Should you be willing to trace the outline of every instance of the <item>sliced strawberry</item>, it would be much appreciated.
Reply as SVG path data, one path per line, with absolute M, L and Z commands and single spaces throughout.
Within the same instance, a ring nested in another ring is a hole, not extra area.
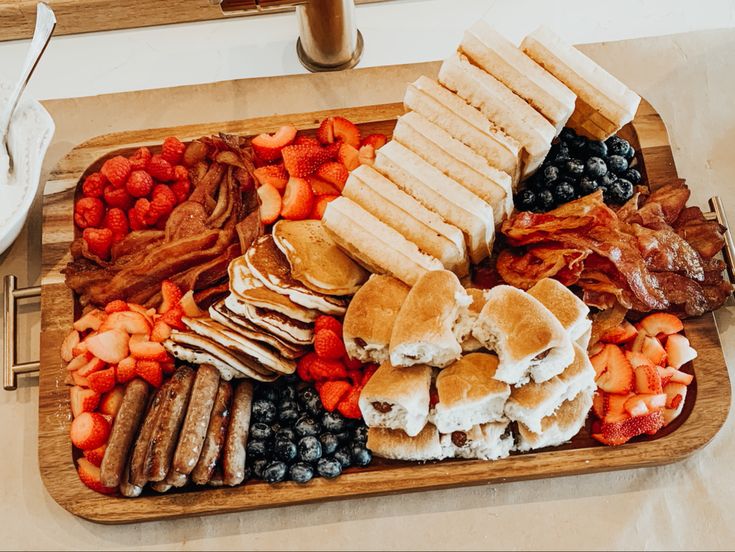
M 150 360 L 138 360 L 136 363 L 136 371 L 138 375 L 153 386 L 157 388 L 161 386 L 163 379 L 163 372 L 161 364 L 159 362 Z
M 295 139 L 293 143 L 299 145 L 310 145 L 321 146 L 320 142 L 315 136 L 300 134 Z
M 73 352 L 80 342 L 80 336 L 78 331 L 72 330 L 65 338 L 61 346 L 61 357 L 64 362 L 70 362 L 75 356 Z
M 186 327 L 182 320 L 185 314 L 183 309 L 179 304 L 162 315 L 161 320 L 171 327 L 179 330 L 184 331 Z
M 608 356 L 606 364 L 606 369 L 596 380 L 598 387 L 608 393 L 623 394 L 627 394 L 633 390 L 634 386 L 635 378 L 632 366 L 621 349 L 615 345 L 607 345 L 608 352 Z
M 362 146 L 366 145 L 370 145 L 376 150 L 378 149 L 387 143 L 387 135 L 380 133 L 375 133 L 366 136 L 363 138 L 360 145 Z
M 101 414 L 94 412 L 83 412 L 72 421 L 70 433 L 71 440 L 73 445 L 82 450 L 88 450 L 95 449 L 106 443 L 110 432 L 110 425 L 106 419 Z
M 361 165 L 367 165 L 372 166 L 374 163 L 376 155 L 375 154 L 375 150 L 371 144 L 367 144 L 360 147 L 358 155 L 358 160 Z
M 358 149 L 346 143 L 342 143 L 338 150 L 336 159 L 347 168 L 349 172 L 360 166 L 359 153 Z
M 276 221 L 281 213 L 282 201 L 279 191 L 273 186 L 269 184 L 266 184 L 259 187 L 257 191 L 261 203 L 260 208 L 260 217 L 263 224 L 270 224 Z
M 101 398 L 100 394 L 93 390 L 75 385 L 70 388 L 70 404 L 72 412 L 74 418 L 78 417 L 81 413 L 94 411 L 97 407 Z
M 95 466 L 100 467 L 103 460 L 105 452 L 107 448 L 107 444 L 103 444 L 103 445 L 95 449 L 87 450 L 83 452 L 85 458 L 91 463 Z
M 667 425 L 680 414 L 683 408 L 687 392 L 687 386 L 679 383 L 668 383 L 664 388 L 664 393 L 666 396 L 664 415 L 666 425 Z
M 328 204 L 332 201 L 341 196 L 338 195 L 324 195 L 316 198 L 313 209 L 309 215 L 309 219 L 321 220 L 323 216 Z
M 634 368 L 641 366 L 655 366 L 648 357 L 639 352 L 627 351 L 626 350 L 625 354 L 627 358 L 633 367 Z
M 644 401 L 649 411 L 652 411 L 665 408 L 667 401 L 667 395 L 664 393 L 657 394 L 645 394 L 635 395 L 638 397 L 643 401 Z
M 178 305 L 183 295 L 181 289 L 174 283 L 169 280 L 163 280 L 161 287 L 162 302 L 159 308 L 159 313 L 163 314 Z
M 642 353 L 643 345 L 647 336 L 646 332 L 641 327 L 638 332 L 633 341 L 629 343 L 630 349 L 632 352 Z
M 335 142 L 334 129 L 333 121 L 331 117 L 327 117 L 320 124 L 320 126 L 316 133 L 316 136 L 319 141 L 322 144 L 326 145 Z
M 658 394 L 662 393 L 662 385 L 660 376 L 657 369 L 653 366 L 643 365 L 635 368 L 635 392 L 642 394 Z
M 106 363 L 100 359 L 93 356 L 87 363 L 78 370 L 78 374 L 82 377 L 89 378 L 90 375 L 103 369 L 106 367 Z
M 362 414 L 359 405 L 359 398 L 362 390 L 362 386 L 355 386 L 350 391 L 340 402 L 337 407 L 340 413 L 345 417 L 351 419 L 362 419 Z
M 605 422 L 601 425 L 600 432 L 591 434 L 593 438 L 606 445 L 620 445 L 625 443 L 633 437 L 646 433 L 652 434 L 659 430 L 665 423 L 664 417 L 662 411 L 654 411 L 642 416 L 632 417 L 622 422 L 610 423 Z
M 133 357 L 129 356 L 124 359 L 118 363 L 116 371 L 116 375 L 118 383 L 124 384 L 133 379 L 137 375 L 136 368 L 136 361 Z
M 594 413 L 599 419 L 603 419 L 605 415 L 605 396 L 604 392 L 598 390 L 594 393 L 593 398 L 593 404 L 592 408 Z
M 194 290 L 190 290 L 184 294 L 179 303 L 187 317 L 194 318 L 205 316 L 207 313 L 199 308 L 194 298 Z
M 671 380 L 671 379 L 675 374 L 677 372 L 675 368 L 667 367 L 655 366 L 656 369 L 661 379 L 661 384 L 664 388 Z
M 80 355 L 87 354 L 88 352 L 88 346 L 86 342 L 82 341 L 73 348 L 72 353 L 73 354 L 75 358 Z
M 642 349 L 642 354 L 649 358 L 654 365 L 663 365 L 667 355 L 665 350 L 658 338 L 649 336 L 646 336 Z
M 333 412 L 337 407 L 341 400 L 348 394 L 352 387 L 349 382 L 338 380 L 333 381 L 327 381 L 323 384 L 319 393 L 322 404 L 328 412 Z
M 98 309 L 93 309 L 85 314 L 73 324 L 73 328 L 79 332 L 83 332 L 87 330 L 92 330 L 97 331 L 104 321 L 107 315 Z
M 162 343 L 170 337 L 172 329 L 166 322 L 161 319 L 159 319 L 154 325 L 150 338 L 150 341 Z
M 291 145 L 283 148 L 282 152 L 285 168 L 291 177 L 304 178 L 312 174 L 324 163 L 330 160 L 331 153 L 323 148 L 314 146 L 304 145 Z
M 169 358 L 165 348 L 159 343 L 148 340 L 147 336 L 135 335 L 130 338 L 130 355 L 137 360 L 167 361 Z
M 338 116 L 334 116 L 327 119 L 327 121 L 331 119 L 333 130 L 334 141 L 341 141 L 350 145 L 356 148 L 360 148 L 360 132 L 357 126 L 346 118 Z
M 292 177 L 287 184 L 283 199 L 283 207 L 281 213 L 282 217 L 291 220 L 302 220 L 307 218 L 312 210 L 314 202 L 314 196 L 312 190 L 307 181 L 301 178 Z
M 70 373 L 71 374 L 74 385 L 79 386 L 85 388 L 89 388 L 89 382 L 87 378 L 79 375 L 77 370 Z
M 105 313 L 110 314 L 117 312 L 121 312 L 129 310 L 127 302 L 119 299 L 118 300 L 114 300 L 109 303 L 105 306 Z
M 648 407 L 645 401 L 638 395 L 632 395 L 625 401 L 624 406 L 625 410 L 633 417 L 638 416 L 642 416 L 648 413 Z
M 150 325 L 152 326 L 154 321 L 154 316 L 156 313 L 156 309 L 153 308 L 147 309 L 141 305 L 136 304 L 132 303 L 128 303 L 128 309 L 134 312 L 136 312 L 144 316 Z
M 637 330 L 631 323 L 626 320 L 624 320 L 620 325 L 610 329 L 603 333 L 600 340 L 606 343 L 614 343 L 616 344 L 625 343 L 635 338 L 637 334 Z
M 74 371 L 78 370 L 87 364 L 94 356 L 87 352 L 86 353 L 82 353 L 74 357 L 71 361 L 67 366 L 67 371 Z
M 114 418 L 119 410 L 123 400 L 124 394 L 124 387 L 121 385 L 117 385 L 113 389 L 102 396 L 99 406 L 99 413 L 110 415 Z
M 111 494 L 117 491 L 117 487 L 105 487 L 101 482 L 100 473 L 100 469 L 85 458 L 78 458 L 77 470 L 81 482 L 94 491 L 103 494 Z
M 89 387 L 98 393 L 103 394 L 112 390 L 116 383 L 116 379 L 115 368 L 110 367 L 104 370 L 100 370 L 89 375 L 87 378 L 89 382 Z
M 146 317 L 137 312 L 130 311 L 112 312 L 100 327 L 100 332 L 106 331 L 114 328 L 122 330 L 130 335 L 137 334 L 148 334 L 151 330 L 151 326 Z
M 297 129 L 290 125 L 279 127 L 275 133 L 271 134 L 264 133 L 253 138 L 251 144 L 254 151 L 258 157 L 266 161 L 273 161 L 281 158 L 281 150 L 286 146 L 292 143 L 296 137 Z
M 693 374 L 689 374 L 679 370 L 674 369 L 668 382 L 681 384 L 686 385 L 690 385 L 694 378 Z
M 691 347 L 688 339 L 684 336 L 680 334 L 673 334 L 668 337 L 666 341 L 666 348 L 665 348 L 668 358 L 668 364 L 677 369 L 697 357 L 697 352 Z
M 668 335 L 675 334 L 683 330 L 683 324 L 679 318 L 672 314 L 660 312 L 648 315 L 640 321 L 640 327 L 650 336 L 654 337 L 660 334 Z
M 260 186 L 268 184 L 272 186 L 281 192 L 284 190 L 289 178 L 289 176 L 283 164 L 282 163 L 277 165 L 268 165 L 258 168 L 253 171 L 253 174 Z
M 312 189 L 315 196 L 328 195 L 340 195 L 340 190 L 330 183 L 323 180 L 317 176 L 312 175 L 307 178 L 307 180 Z
M 316 176 L 333 185 L 341 192 L 349 176 L 349 173 L 345 166 L 338 162 L 332 161 L 323 164 L 316 170 Z
M 604 423 L 615 423 L 623 421 L 631 417 L 625 409 L 625 404 L 629 398 L 633 397 L 633 394 L 628 394 L 622 395 L 616 394 L 606 393 L 603 395 L 604 403 L 604 409 L 605 415 L 603 419 Z
M 607 368 L 607 362 L 609 354 L 608 346 L 603 346 L 603 348 L 596 354 L 590 357 L 591 363 L 595 370 L 596 378 L 600 376 Z
M 102 360 L 110 364 L 116 364 L 128 355 L 128 342 L 130 338 L 128 334 L 123 330 L 115 328 L 110 330 L 104 331 L 86 339 L 90 353 Z

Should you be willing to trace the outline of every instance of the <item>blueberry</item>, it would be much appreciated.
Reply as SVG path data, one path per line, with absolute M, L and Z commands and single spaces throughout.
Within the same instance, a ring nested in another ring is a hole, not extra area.
M 281 440 L 292 441 L 296 441 L 297 435 L 293 428 L 287 427 L 278 430 L 275 434 L 275 441 Z
M 297 455 L 297 448 L 294 442 L 287 440 L 280 439 L 282 440 L 276 440 L 274 446 L 274 450 L 276 457 L 285 462 L 289 463 L 294 461 Z
M 611 172 L 608 172 L 597 180 L 598 186 L 604 188 L 608 188 L 617 180 L 617 176 Z
M 552 192 L 548 190 L 545 190 L 537 194 L 536 201 L 536 208 L 542 211 L 547 211 L 553 208 L 554 204 L 554 198 Z
M 249 440 L 246 447 L 247 455 L 252 458 L 256 459 L 266 457 L 268 452 L 268 447 L 266 441 L 258 440 Z
M 596 181 L 584 175 L 580 180 L 578 188 L 581 195 L 587 195 L 594 192 L 598 189 L 598 185 Z
M 261 384 L 258 388 L 255 394 L 257 399 L 262 399 L 267 400 L 272 402 L 276 402 L 278 398 L 278 390 L 275 386 L 267 384 Z
M 635 156 L 635 149 L 631 145 L 628 150 L 624 155 L 625 158 L 630 162 Z
M 629 181 L 634 185 L 636 185 L 640 183 L 642 177 L 640 172 L 634 168 L 630 168 L 622 174 L 622 178 Z
M 250 438 L 263 441 L 268 439 L 274 434 L 270 426 L 264 423 L 260 422 L 255 422 L 250 428 Z
M 585 172 L 590 178 L 595 179 L 604 176 L 607 172 L 607 166 L 604 160 L 598 157 L 591 157 L 586 160 L 585 166 Z
M 317 464 L 317 471 L 322 477 L 329 478 L 334 478 L 339 476 L 342 472 L 342 467 L 341 463 L 337 460 L 332 458 L 321 458 Z
M 296 401 L 297 395 L 296 388 L 293 386 L 284 386 L 280 391 L 279 397 L 282 402 L 290 401 L 291 402 Z
M 319 434 L 321 429 L 317 421 L 308 414 L 303 414 L 296 422 L 293 427 L 299 437 Z
M 285 463 L 280 461 L 274 461 L 269 463 L 263 471 L 263 479 L 269 483 L 275 483 L 283 481 L 286 477 L 288 469 Z
M 305 403 L 305 407 L 306 411 L 314 416 L 320 416 L 324 412 L 324 408 L 322 404 L 321 400 L 318 394 L 308 399 Z
M 318 394 L 314 388 L 310 387 L 305 387 L 298 392 L 298 399 L 301 405 L 305 407 L 309 400 L 313 398 L 314 396 L 318 396 Z
M 323 454 L 330 455 L 334 453 L 337 449 L 339 445 L 339 441 L 335 435 L 327 432 L 319 436 L 319 439 L 322 446 Z
M 297 462 L 291 466 L 289 471 L 291 480 L 295 482 L 303 484 L 309 482 L 313 478 L 314 474 L 313 468 L 308 464 L 301 462 Z
M 320 442 L 315 436 L 306 436 L 299 441 L 298 448 L 298 453 L 301 460 L 305 462 L 312 463 L 322 457 L 322 447 Z
M 608 149 L 610 155 L 614 155 L 625 156 L 630 148 L 630 144 L 625 140 L 617 136 L 611 136 L 606 142 Z
M 576 133 L 573 129 L 568 127 L 564 127 L 560 133 L 559 136 L 560 140 L 567 142 L 572 140 L 577 137 Z
M 547 186 L 553 182 L 559 177 L 560 173 L 559 168 L 553 165 L 548 165 L 550 166 L 545 167 L 543 171 L 543 183 Z
M 299 410 L 298 406 L 295 400 L 284 399 L 286 400 L 282 400 L 278 406 L 278 411 L 290 410 L 294 410 L 298 412 Z
M 343 469 L 351 466 L 352 462 L 352 457 L 351 453 L 349 449 L 345 447 L 339 449 L 334 453 L 333 458 L 338 461 L 341 465 Z
M 633 194 L 633 184 L 625 179 L 618 179 L 610 188 L 610 197 L 612 202 L 620 204 L 625 203 Z
M 343 431 L 335 433 L 335 435 L 340 443 L 347 443 L 352 440 L 352 436 L 350 432 L 346 430 L 343 430 Z
M 607 157 L 608 151 L 607 145 L 601 141 L 597 141 L 589 140 L 586 145 L 586 149 L 589 156 L 593 156 L 602 157 L 602 158 Z
M 366 443 L 368 435 L 368 426 L 362 425 L 355 429 L 354 436 L 354 441 L 361 443 Z
M 299 411 L 295 408 L 289 408 L 280 411 L 279 418 L 281 421 L 287 423 L 295 421 L 299 416 Z
M 570 176 L 575 179 L 579 178 L 583 174 L 585 167 L 581 161 L 577 159 L 570 159 L 565 163 L 564 168 L 566 175 Z
M 345 426 L 345 421 L 343 417 L 339 414 L 335 412 L 326 412 L 322 417 L 321 422 L 323 427 L 325 431 L 336 432 L 342 431 Z
M 585 148 L 587 144 L 588 140 L 582 136 L 578 136 L 573 139 L 567 142 L 569 146 L 571 151 L 575 153 L 581 153 Z
M 372 454 L 368 449 L 363 446 L 356 445 L 351 448 L 351 455 L 352 463 L 357 466 L 367 466 L 371 462 L 372 458 Z
M 557 204 L 565 203 L 570 201 L 574 198 L 575 194 L 575 189 L 570 183 L 566 182 L 561 182 L 555 186 L 553 191 L 555 200 L 556 200 Z
M 269 460 L 263 459 L 256 459 L 252 464 L 252 472 L 255 477 L 259 479 L 263 479 L 263 472 L 266 467 L 269 463 Z
M 610 171 L 617 175 L 622 175 L 628 168 L 628 161 L 624 157 L 617 155 L 612 155 L 607 158 L 607 164 Z
M 514 201 L 517 206 L 519 210 L 525 211 L 529 211 L 533 209 L 535 205 L 536 201 L 536 195 L 531 189 L 525 189 L 520 191 L 517 195 Z
M 252 416 L 254 420 L 267 423 L 273 422 L 275 420 L 277 411 L 276 406 L 272 401 L 265 399 L 258 399 L 253 402 L 252 407 Z

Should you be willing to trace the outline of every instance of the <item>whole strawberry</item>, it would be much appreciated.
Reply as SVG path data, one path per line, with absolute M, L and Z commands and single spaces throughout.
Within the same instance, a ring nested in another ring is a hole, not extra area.
M 100 171 L 114 187 L 123 187 L 131 172 L 131 163 L 124 157 L 120 156 L 116 156 L 107 160 L 102 166 Z

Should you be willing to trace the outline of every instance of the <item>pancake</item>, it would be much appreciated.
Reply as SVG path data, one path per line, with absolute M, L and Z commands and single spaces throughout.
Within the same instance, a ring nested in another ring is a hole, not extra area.
M 272 234 L 275 243 L 288 260 L 292 277 L 304 284 L 308 288 L 318 293 L 337 296 L 354 295 L 369 276 L 368 272 L 343 252 L 328 235 L 320 220 L 304 220 L 298 221 L 280 220 L 273 227 Z
M 240 299 L 234 295 L 230 295 L 225 300 L 225 306 L 234 313 L 245 318 L 254 325 L 280 338 L 296 345 L 304 346 L 313 343 L 314 334 L 313 325 L 289 318 L 281 313 L 272 310 L 254 306 Z

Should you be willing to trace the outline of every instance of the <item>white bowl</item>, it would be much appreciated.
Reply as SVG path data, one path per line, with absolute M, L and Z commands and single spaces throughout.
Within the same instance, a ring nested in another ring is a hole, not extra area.
M 8 175 L 7 184 L 3 185 L 6 180 L 5 175 L 0 175 L 0 249 L 0 254 L 6 251 L 18 237 L 25 223 L 39 188 L 43 160 L 54 133 L 55 126 L 52 118 L 38 101 L 21 98 L 10 125 L 8 143 L 14 164 L 13 172 Z M 5 104 L 11 88 L 8 84 L 0 83 L 0 106 Z

